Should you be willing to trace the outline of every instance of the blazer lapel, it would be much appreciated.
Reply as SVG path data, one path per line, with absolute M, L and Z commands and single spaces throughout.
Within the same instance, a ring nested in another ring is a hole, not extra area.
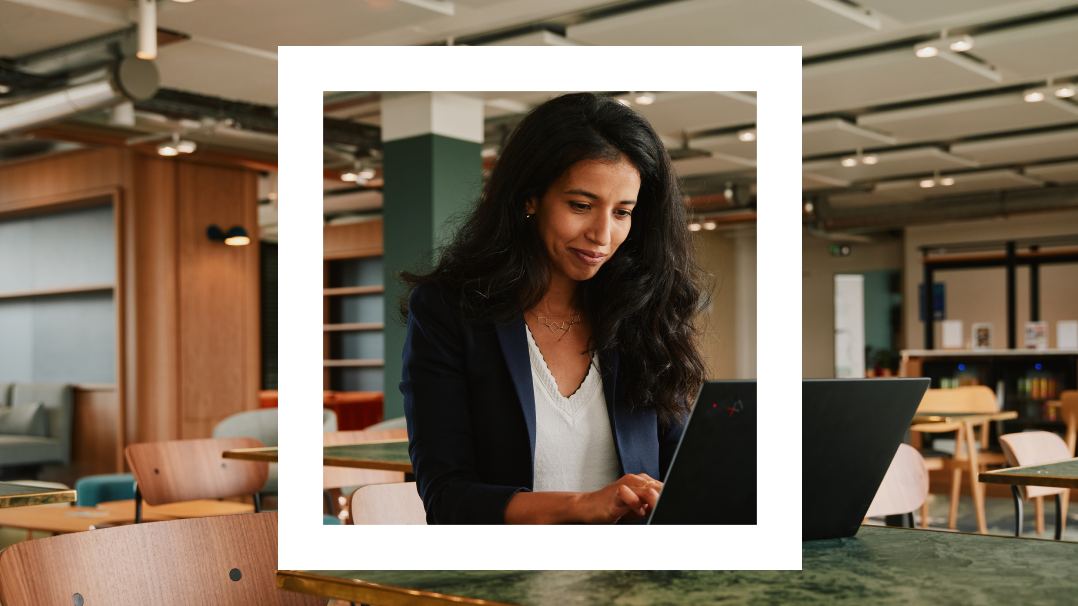
M 531 455 L 532 473 L 534 479 L 534 461 L 536 441 L 536 413 L 530 361 L 523 315 L 505 324 L 496 324 L 497 336 L 522 408 L 528 431 Z
M 629 411 L 622 407 L 615 406 L 615 398 L 619 357 L 617 350 L 608 350 L 602 357 L 609 365 L 609 371 L 603 378 L 604 393 L 612 432 L 614 436 L 615 446 L 623 474 L 632 467 L 631 462 L 627 457 L 631 458 L 631 439 L 628 434 L 631 429 L 631 420 L 629 416 Z

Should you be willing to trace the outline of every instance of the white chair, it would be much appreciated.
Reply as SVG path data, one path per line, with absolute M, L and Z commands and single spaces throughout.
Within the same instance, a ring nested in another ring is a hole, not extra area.
M 900 444 L 884 478 L 868 510 L 866 517 L 872 517 L 896 515 L 908 515 L 909 527 L 914 527 L 913 511 L 922 507 L 926 500 L 929 488 L 929 478 L 924 459 L 916 449 L 906 444 Z
M 1072 458 L 1065 441 L 1054 433 L 1042 431 L 1031 431 L 1000 436 L 1000 442 L 1007 460 L 1012 467 L 1036 465 L 1054 462 Z M 1023 518 L 1022 509 L 1023 501 L 1035 500 L 1035 506 L 1037 534 L 1044 534 L 1044 518 L 1043 497 L 1055 495 L 1056 505 L 1055 539 L 1061 541 L 1065 525 L 1070 489 L 1038 486 L 1012 486 L 1016 513 L 1015 536 L 1021 536 Z
M 366 486 L 356 490 L 351 499 L 351 510 L 354 525 L 426 525 L 426 516 L 423 503 L 417 491 L 416 482 L 385 484 Z

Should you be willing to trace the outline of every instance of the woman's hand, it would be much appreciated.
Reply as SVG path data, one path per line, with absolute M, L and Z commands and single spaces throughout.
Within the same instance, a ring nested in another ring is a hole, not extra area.
M 663 487 L 663 483 L 653 479 L 646 474 L 626 474 L 615 482 L 597 491 L 580 494 L 580 499 L 577 505 L 577 514 L 583 522 L 594 524 L 613 524 L 623 518 L 629 520 L 643 518 L 653 510 Z

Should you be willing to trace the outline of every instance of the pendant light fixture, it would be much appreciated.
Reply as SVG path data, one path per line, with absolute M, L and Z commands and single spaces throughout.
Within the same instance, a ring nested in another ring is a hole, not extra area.
M 157 52 L 157 32 L 156 9 L 156 0 L 138 0 L 139 15 L 138 30 L 138 50 L 136 54 L 137 58 L 148 60 L 156 58 Z

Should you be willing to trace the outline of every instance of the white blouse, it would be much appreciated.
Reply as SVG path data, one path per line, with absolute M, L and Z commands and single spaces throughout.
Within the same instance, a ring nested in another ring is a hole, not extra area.
M 595 358 L 589 369 L 587 376 L 576 392 L 567 398 L 561 395 L 554 379 L 530 331 L 526 324 L 536 412 L 536 443 L 534 457 L 534 492 L 555 491 L 588 492 L 600 489 L 617 480 L 622 475 L 615 448 L 601 379 Z

